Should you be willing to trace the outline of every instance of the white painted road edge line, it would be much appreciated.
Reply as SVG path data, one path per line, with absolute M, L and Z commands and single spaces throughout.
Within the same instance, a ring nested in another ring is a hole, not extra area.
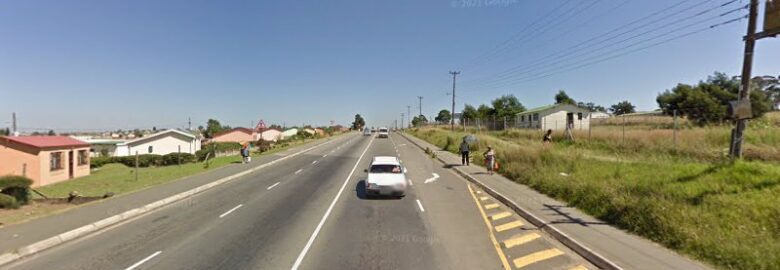
M 276 182 L 276 183 L 268 187 L 267 190 L 269 190 L 280 184 L 280 182 Z
M 416 200 L 418 206 L 419 206 L 420 211 L 423 212 L 425 211 L 419 199 Z
M 219 218 L 224 218 L 222 217 L 226 216 L 244 205 L 240 204 L 238 205 L 224 213 L 219 216 Z
M 291 269 L 293 270 L 297 270 L 300 266 L 304 258 L 317 236 L 335 205 L 341 195 L 365 154 L 370 147 L 374 139 L 373 136 L 364 150 L 361 154 L 347 177 L 334 198 L 324 214 L 321 220 L 310 237 L 303 249 L 297 258 L 294 264 Z
M 148 261 L 157 256 L 162 252 L 160 251 L 158 251 L 154 253 L 138 262 L 125 269 L 126 270 L 132 270 L 136 268 L 147 261 Z

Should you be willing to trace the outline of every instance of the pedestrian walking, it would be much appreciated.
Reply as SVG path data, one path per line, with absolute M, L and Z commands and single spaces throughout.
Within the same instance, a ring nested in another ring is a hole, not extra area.
M 249 153 L 248 144 L 243 144 L 241 148 L 240 153 L 242 157 L 242 163 L 244 164 L 248 163 L 248 159 Z
M 488 146 L 487 150 L 484 154 L 483 152 L 483 157 L 484 157 L 487 169 L 487 174 L 492 175 L 496 167 L 495 152 L 492 147 L 493 146 Z
M 470 163 L 470 156 L 469 158 L 470 149 L 469 145 L 465 138 L 464 139 L 460 145 L 460 149 L 462 160 L 462 165 L 468 166 Z

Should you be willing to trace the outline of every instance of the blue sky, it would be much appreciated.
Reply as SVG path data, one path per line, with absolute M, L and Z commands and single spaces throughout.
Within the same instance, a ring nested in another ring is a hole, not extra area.
M 185 127 L 189 116 L 197 126 L 212 117 L 232 126 L 248 126 L 259 119 L 272 123 L 326 125 L 331 120 L 347 125 L 358 112 L 372 125 L 390 124 L 410 105 L 415 112 L 418 96 L 423 96 L 423 113 L 428 116 L 450 106 L 451 70 L 459 69 L 458 110 L 466 103 L 481 104 L 503 94 L 515 94 L 527 108 L 549 104 L 558 89 L 564 89 L 574 98 L 607 106 L 627 99 L 643 110 L 654 110 L 656 94 L 679 83 L 694 83 L 719 70 L 734 76 L 740 72 L 746 20 L 717 28 L 611 60 L 562 73 L 553 72 L 576 64 L 561 62 L 561 69 L 547 62 L 529 67 L 530 71 L 550 69 L 553 76 L 525 81 L 506 85 L 480 84 L 510 67 L 520 67 L 621 26 L 646 15 L 683 1 L 689 6 L 699 3 L 689 14 L 728 2 L 692 0 L 571 0 L 507 0 L 290 1 L 106 1 L 11 1 L 0 3 L 0 126 L 10 126 L 11 112 L 16 112 L 23 132 L 38 128 L 68 130 Z M 754 74 L 780 74 L 780 39 L 767 39 L 757 43 Z M 549 29 L 534 35 L 516 42 L 505 42 L 536 20 L 556 7 L 544 24 Z M 485 64 L 473 65 L 475 59 L 501 44 L 510 45 Z M 706 26 L 745 14 L 741 11 L 700 24 Z M 748 3 L 741 0 L 707 15 L 716 15 Z M 677 18 L 671 16 L 655 26 Z

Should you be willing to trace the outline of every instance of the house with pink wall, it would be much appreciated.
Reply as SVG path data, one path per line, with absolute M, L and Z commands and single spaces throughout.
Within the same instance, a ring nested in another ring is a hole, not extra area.
M 67 136 L 0 136 L 0 175 L 19 175 L 27 177 L 33 180 L 33 187 L 43 186 L 83 176 L 90 175 L 90 144 Z
M 212 139 L 209 140 L 209 142 L 234 142 L 238 143 L 251 142 L 255 141 L 254 138 L 254 133 L 251 129 L 238 127 L 240 128 L 235 128 L 215 134 Z

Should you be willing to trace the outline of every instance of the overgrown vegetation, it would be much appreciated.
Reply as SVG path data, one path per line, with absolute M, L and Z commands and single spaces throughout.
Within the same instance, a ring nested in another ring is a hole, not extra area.
M 21 176 L 8 175 L 0 177 L 0 208 L 10 208 L 15 209 L 21 206 L 29 203 L 31 196 L 30 187 L 33 181 L 28 178 Z
M 488 145 L 494 146 L 502 166 L 499 172 L 509 178 L 567 203 L 607 222 L 724 269 L 780 269 L 780 168 L 775 162 L 753 161 L 731 161 L 714 157 L 705 150 L 727 146 L 728 138 L 727 128 L 692 128 L 680 137 L 682 148 L 672 151 L 665 141 L 660 144 L 659 137 L 666 141 L 669 136 L 654 134 L 642 129 L 629 131 L 625 142 L 615 138 L 614 131 L 593 135 L 594 141 L 571 143 L 558 142 L 548 147 L 542 146 L 540 133 L 531 131 L 508 131 L 478 134 L 478 141 L 471 150 L 478 153 Z M 461 132 L 452 133 L 441 129 L 420 129 L 409 131 L 414 135 L 452 152 L 457 152 L 457 142 L 467 133 Z M 764 132 L 751 129 L 748 143 L 753 146 L 772 145 L 772 151 L 777 151 L 780 139 L 775 126 Z M 474 155 L 474 164 L 482 164 L 481 155 Z

